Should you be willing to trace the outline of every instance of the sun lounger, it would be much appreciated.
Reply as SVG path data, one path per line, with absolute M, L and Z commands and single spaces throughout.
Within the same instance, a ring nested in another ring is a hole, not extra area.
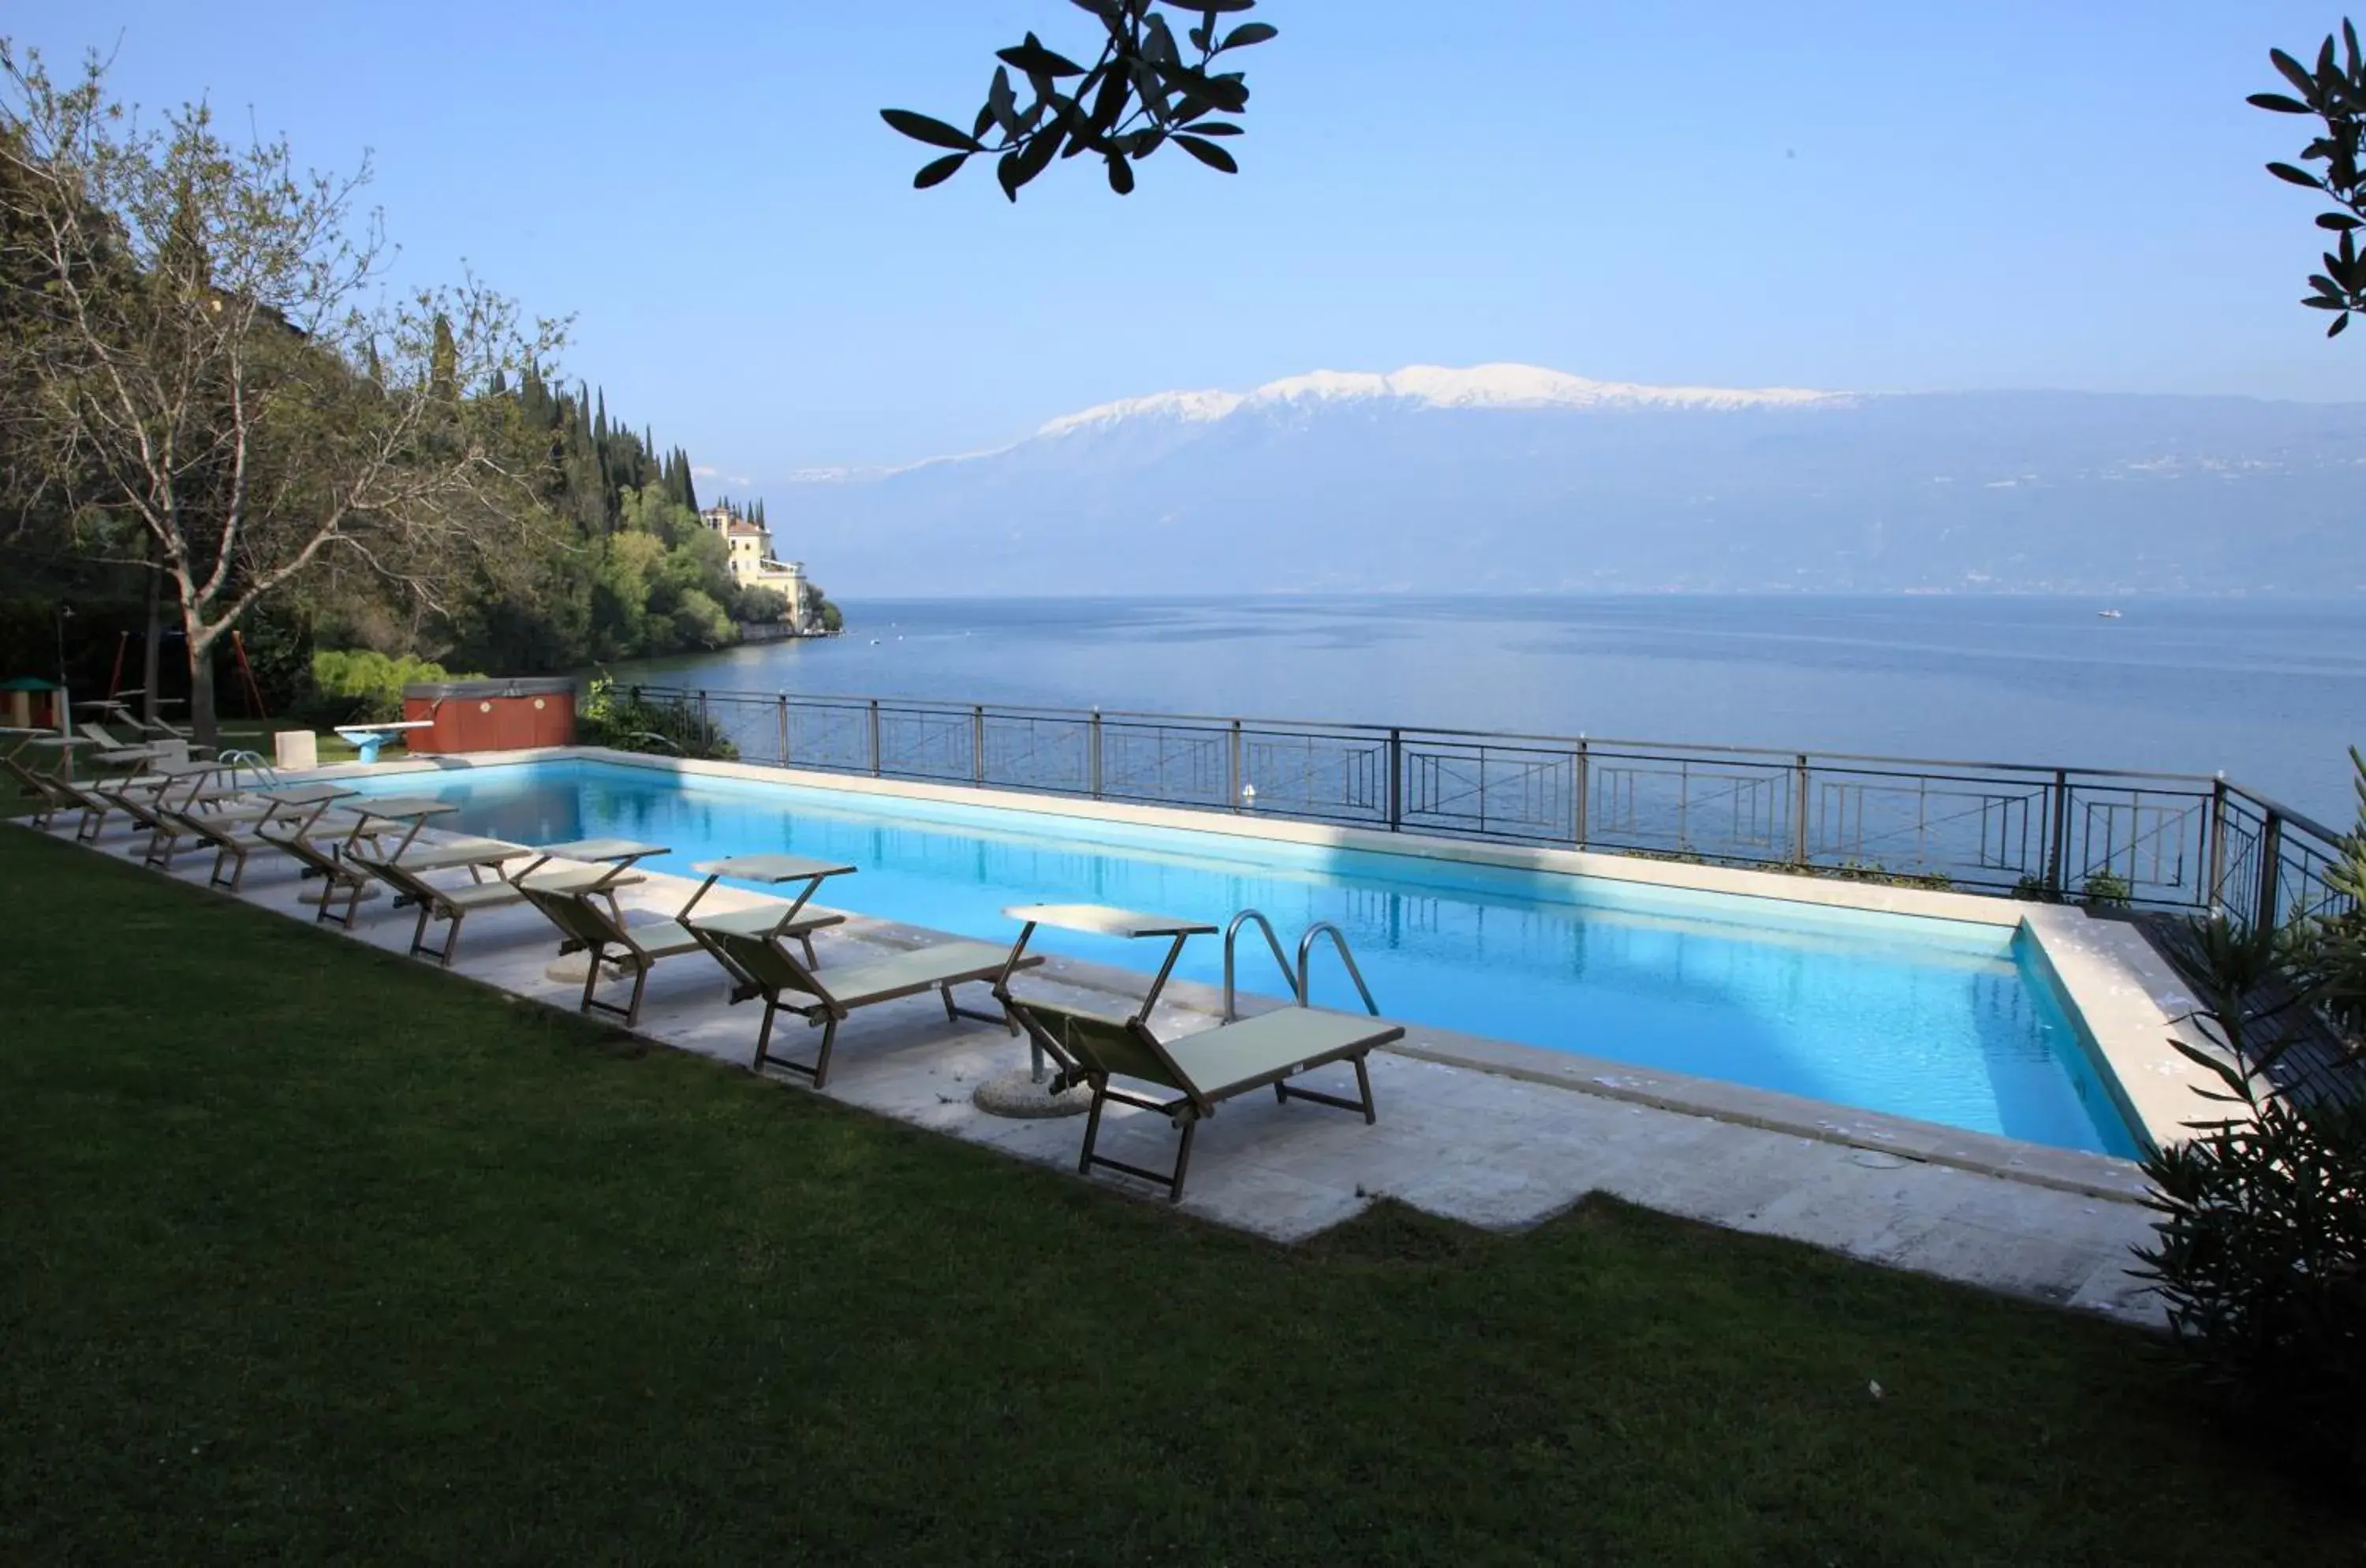
M 61 778 L 60 786 L 81 796 L 86 816 L 78 838 L 95 841 L 103 832 L 106 815 L 113 810 L 131 818 L 135 830 L 145 829 L 151 837 L 141 858 L 146 865 L 169 865 L 178 831 L 164 821 L 158 808 L 163 795 L 173 781 L 147 773 L 130 773 L 85 784 Z
M 1114 1018 L 1042 999 L 1008 998 L 1005 1004 L 1038 1046 L 1070 1062 L 1054 1088 L 1088 1084 L 1093 1094 L 1078 1169 L 1087 1175 L 1097 1165 L 1167 1186 L 1172 1201 L 1182 1196 L 1196 1127 L 1225 1100 L 1270 1086 L 1278 1100 L 1300 1099 L 1361 1112 L 1368 1125 L 1376 1119 L 1366 1057 L 1371 1050 L 1402 1037 L 1404 1030 L 1372 1019 L 1292 1006 L 1162 1043 L 1138 1017 Z M 1159 1173 L 1097 1152 L 1104 1105 L 1112 1100 L 1165 1115 L 1181 1131 L 1174 1169 Z M 1343 1062 L 1353 1065 L 1358 1089 L 1355 1100 L 1313 1090 L 1285 1081 L 1314 1068 Z M 1148 1088 L 1118 1087 L 1116 1078 Z
M 204 810 L 191 801 L 171 804 L 161 794 L 139 806 L 152 817 L 150 847 L 142 860 L 148 864 L 167 869 L 184 847 L 213 847 L 216 855 L 208 884 L 236 891 L 242 882 L 247 857 L 255 848 L 275 847 L 255 837 L 254 828 L 273 814 L 269 806 L 236 804 Z M 223 874 L 226 862 L 232 868 L 227 879 Z
M 167 759 L 151 760 L 152 772 L 136 773 L 86 785 L 84 792 L 104 805 L 120 811 L 151 834 L 142 863 L 152 867 L 170 869 L 172 861 L 191 838 L 202 838 L 200 831 L 186 825 L 177 815 L 180 809 L 194 809 L 194 795 L 214 771 L 208 765 Z M 175 785 L 186 782 L 189 797 L 175 803 L 171 796 Z M 95 838 L 99 830 L 95 825 L 90 835 Z
M 693 868 L 706 878 L 674 917 L 695 933 L 708 931 L 707 950 L 735 980 L 729 1000 L 735 1005 L 763 993 L 760 983 L 738 968 L 718 939 L 726 932 L 743 938 L 795 940 L 809 968 L 818 963 L 811 938 L 815 931 L 843 922 L 844 914 L 809 903 L 827 879 L 853 874 L 858 868 L 851 863 L 778 852 L 755 852 L 703 863 Z M 710 891 L 725 877 L 778 887 L 794 887 L 794 893 L 738 910 L 700 910 Z
M 134 766 L 146 761 L 186 759 L 191 748 L 186 740 L 177 738 L 163 739 L 143 735 L 137 739 L 124 739 L 93 720 L 76 725 L 76 735 L 95 747 L 95 760 L 106 765 Z
M 130 730 L 135 738 L 128 745 L 151 746 L 186 752 L 191 750 L 194 731 L 174 725 L 160 717 L 150 720 L 122 699 L 145 694 L 141 689 L 133 689 L 111 698 L 75 705 L 79 707 L 95 708 L 107 716 L 108 720 Z M 114 739 L 100 721 L 84 721 L 77 728 L 118 747 L 128 742 Z M 160 702 L 177 704 L 181 699 L 160 699 Z M 193 748 L 197 750 L 210 750 L 203 747 Z
M 1006 977 L 1015 954 L 999 945 L 973 942 L 944 942 L 854 964 L 818 967 L 783 946 L 776 936 L 754 931 L 727 916 L 693 917 L 693 925 L 735 978 L 766 1001 L 751 1067 L 760 1072 L 773 1058 L 769 1047 L 777 1014 L 793 1012 L 824 1032 L 816 1059 L 811 1066 L 780 1057 L 780 1065 L 812 1079 L 816 1089 L 826 1087 L 839 1023 L 859 1009 L 934 990 L 941 994 L 949 1021 L 967 1018 L 1017 1031 L 1007 1013 L 964 1009 L 955 998 L 953 987 L 968 982 L 997 983 Z M 1018 960 L 1022 966 L 1043 961 L 1038 956 Z
M 434 958 L 449 968 L 465 918 L 471 912 L 525 902 L 525 891 L 497 874 L 501 864 L 536 853 L 531 849 L 500 840 L 470 838 L 410 850 L 386 859 L 353 852 L 347 857 L 394 889 L 396 906 L 415 905 L 419 912 L 409 954 Z M 458 869 L 470 871 L 469 883 L 445 885 L 428 880 L 430 874 Z M 430 929 L 438 922 L 450 923 L 440 948 L 428 946 Z M 489 869 L 497 873 L 489 880 L 481 874 Z
M 84 814 L 75 832 L 78 841 L 94 842 L 102 833 L 106 817 L 117 808 L 113 802 L 96 793 L 91 785 L 73 779 L 69 760 L 73 750 L 93 744 L 80 737 L 64 738 L 47 732 L 36 735 L 0 761 L 8 773 L 46 803 L 36 818 L 36 825 L 46 829 L 58 811 L 79 810 Z M 45 772 L 24 760 L 35 749 L 57 751 L 58 761 Z
M 131 748 L 137 744 L 116 735 L 96 721 L 86 720 L 75 724 L 75 733 L 89 742 L 104 750 L 119 750 Z
M 569 873 L 532 872 L 519 876 L 513 885 L 559 930 L 566 941 L 561 952 L 579 947 L 587 952 L 589 962 L 580 1005 L 582 1010 L 605 1012 L 621 1018 L 628 1028 L 637 1024 L 650 970 L 662 959 L 695 951 L 711 951 L 712 938 L 692 931 L 678 919 L 660 919 L 635 925 L 625 919 L 614 900 L 614 867 L 591 866 Z M 632 977 L 632 993 L 625 1007 L 600 1000 L 595 994 L 605 965 Z M 809 906 L 796 912 L 795 922 L 783 934 L 803 938 L 817 928 L 844 919 L 842 913 Z
M 636 925 L 619 918 L 612 900 L 603 909 L 596 889 L 581 886 L 575 878 L 539 876 L 513 885 L 559 930 L 569 945 L 585 950 L 588 961 L 580 1010 L 606 1012 L 622 1019 L 627 1029 L 637 1024 L 650 970 L 662 959 L 704 949 L 703 942 L 675 920 L 664 919 Z M 633 977 L 629 1001 L 622 1007 L 598 999 L 596 991 L 608 965 Z
M 1196 1128 L 1224 1100 L 1270 1086 L 1279 1102 L 1297 1099 L 1358 1111 L 1369 1125 L 1376 1120 L 1367 1058 L 1371 1050 L 1403 1037 L 1403 1028 L 1373 1019 L 1292 1005 L 1164 1042 L 1148 1027 L 1148 1019 L 1188 936 L 1213 933 L 1214 926 L 1087 906 L 1019 908 L 1006 912 L 1025 922 L 1013 953 L 1021 953 L 1038 923 L 1123 937 L 1171 938 L 1173 943 L 1154 984 L 1135 1011 L 1122 1019 L 1046 999 L 1014 996 L 1004 983 L 996 994 L 1038 1050 L 1061 1065 L 1053 1090 L 1087 1084 L 1092 1093 L 1078 1169 L 1088 1176 L 1098 1165 L 1166 1186 L 1171 1201 L 1182 1197 Z M 1181 1132 L 1173 1170 L 1158 1172 L 1099 1154 L 1097 1147 L 1104 1110 L 1110 1100 L 1164 1115 Z M 1358 1091 L 1353 1100 L 1294 1085 L 1287 1081 L 1320 1066 L 1352 1064 Z
M 628 1029 L 637 1023 L 650 969 L 661 959 L 701 949 L 719 956 L 713 933 L 693 930 L 684 922 L 718 877 L 712 874 L 674 919 L 631 924 L 614 898 L 615 887 L 638 876 L 627 868 L 665 850 L 617 840 L 588 840 L 534 852 L 543 856 L 513 877 L 513 885 L 562 932 L 562 953 L 580 947 L 590 957 L 580 1009 L 620 1016 Z M 843 913 L 814 906 L 802 897 L 794 901 L 770 900 L 755 908 L 705 917 L 736 931 L 757 930 L 803 943 L 809 954 L 812 931 L 843 921 Z M 628 1003 L 621 1008 L 596 998 L 604 964 L 633 976 L 633 989 Z M 571 853 L 608 862 L 557 871 L 544 869 L 552 858 Z M 748 983 L 748 977 L 726 959 L 723 965 L 736 982 Z
M 82 803 L 56 779 L 28 765 L 13 751 L 0 754 L 0 774 L 15 781 L 20 791 L 36 803 L 30 816 L 34 827 L 46 830 L 60 812 L 82 807 Z
M 371 891 L 373 878 L 358 861 L 345 859 L 342 849 L 375 836 L 366 822 L 345 823 L 324 817 L 293 823 L 267 818 L 254 825 L 252 835 L 261 842 L 288 854 L 301 865 L 305 875 L 322 879 L 315 916 L 316 922 L 335 919 L 344 929 L 352 929 L 361 902 Z
M 154 812 L 175 836 L 193 837 L 216 850 L 208 884 L 234 892 L 241 888 L 250 855 L 262 848 L 286 852 L 286 839 L 291 835 L 307 839 L 349 836 L 360 820 L 332 809 L 333 803 L 352 793 L 336 785 L 313 785 L 277 790 L 249 798 L 216 801 L 210 810 L 196 800 L 171 806 L 157 801 Z M 265 821 L 274 824 L 278 836 L 266 836 L 260 830 Z

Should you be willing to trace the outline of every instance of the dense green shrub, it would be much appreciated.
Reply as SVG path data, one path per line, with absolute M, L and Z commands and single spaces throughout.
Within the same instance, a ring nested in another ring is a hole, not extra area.
M 654 700 L 644 698 L 637 687 L 619 693 L 612 680 L 603 676 L 592 681 L 578 713 L 578 738 L 580 743 L 628 750 L 712 760 L 737 760 L 738 749 L 719 724 L 702 714 L 696 705 L 678 699 Z
M 2311 925 L 2312 967 L 2320 978 L 2327 1010 L 2348 1035 L 2354 1053 L 2366 1051 L 2366 757 L 2352 747 L 2353 785 L 2357 799 L 2357 827 L 2344 839 L 2340 862 L 2327 870 L 2327 883 L 2348 900 L 2349 907 L 2323 917 Z
M 299 709 L 301 716 L 321 726 L 398 720 L 402 715 L 402 690 L 409 683 L 481 678 L 450 672 L 439 664 L 411 656 L 390 658 L 372 650 L 316 650 L 311 660 L 311 692 Z
M 827 634 L 835 635 L 843 631 L 843 617 L 839 606 L 830 601 L 818 584 L 807 581 L 802 586 L 802 615 L 808 626 Z
M 2304 1466 L 2342 1485 L 2366 1485 L 2366 1103 L 2353 1101 L 2296 1105 L 2229 1070 L 2238 1113 L 2150 1156 L 2146 1168 L 2157 1190 L 2148 1201 L 2161 1214 L 2158 1245 L 2138 1254 L 2168 1304 L 2172 1331 L 2185 1360 L 2226 1398 L 2228 1408 L 2264 1443 L 2281 1448 Z
M 2225 1085 L 2208 1097 L 2227 1108 L 2223 1118 L 2191 1123 L 2192 1137 L 2147 1157 L 2158 1240 L 2137 1255 L 2165 1301 L 2178 1348 L 2260 1442 L 2279 1449 L 2317 1477 L 2344 1489 L 2366 1488 L 2366 1098 L 2313 1094 L 2304 1102 L 2275 1091 L 2267 1075 L 2288 1044 L 2270 1043 L 2270 1026 L 2288 1015 L 2313 1014 L 2334 1024 L 2345 1039 L 2354 1073 L 2366 1073 L 2359 1038 L 2360 976 L 2366 975 L 2366 922 L 2354 908 L 2281 931 L 2244 929 L 2219 918 L 2198 929 L 2203 1008 L 2193 1016 L 2217 1049 L 2172 1043 Z M 2360 825 L 2347 837 L 2334 886 L 2354 898 L 2366 891 L 2366 762 L 2352 753 L 2360 773 Z
M 728 608 L 731 618 L 739 623 L 760 623 L 776 622 L 786 618 L 789 607 L 786 596 L 774 589 L 760 586 L 743 586 L 736 589 Z
M 2108 869 L 2095 872 L 2085 878 L 2081 890 L 2081 900 L 2087 906 L 2093 908 L 2125 908 L 2133 897 L 2133 887 L 2127 879 Z

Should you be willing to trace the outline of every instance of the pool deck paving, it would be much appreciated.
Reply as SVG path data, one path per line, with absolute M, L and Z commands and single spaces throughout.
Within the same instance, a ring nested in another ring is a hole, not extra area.
M 1864 1259 L 2150 1325 L 2162 1321 L 2158 1299 L 2127 1268 L 2153 1229 L 2137 1184 L 2099 1164 L 2059 1180 L 2045 1149 L 1976 1137 L 1976 1158 L 1955 1159 L 1950 1132 L 1889 1119 L 1890 1132 L 1826 1106 L 1840 1120 L 1808 1133 L 1676 1107 L 1628 1072 L 1592 1071 L 1582 1060 L 1563 1077 L 1467 1066 L 1471 1042 L 1413 1025 L 1403 1046 L 1370 1058 L 1378 1124 L 1330 1108 L 1252 1095 L 1228 1101 L 1199 1131 L 1183 1211 L 1290 1244 L 1321 1233 L 1385 1196 L 1448 1218 L 1504 1231 L 1537 1224 L 1594 1191 L 1732 1229 L 1786 1237 Z M 1082 1139 L 1082 1118 L 1017 1119 L 987 1114 L 971 1102 L 977 1084 L 1027 1066 L 1026 1043 L 992 1025 L 951 1021 L 930 993 L 859 1011 L 840 1025 L 827 1096 L 870 1111 L 1074 1173 Z M 722 970 L 695 952 L 657 964 L 635 1034 L 743 1067 L 751 1058 L 761 1003 L 728 1006 Z M 557 932 L 529 906 L 511 906 L 469 916 L 452 972 L 512 995 L 572 1010 L 581 984 L 553 978 Z M 1113 1011 L 1111 992 L 1139 994 L 1142 976 L 1053 956 L 1019 987 Z M 1176 1135 L 1162 1117 L 1111 1105 L 1102 1132 L 1103 1153 L 1155 1169 L 1171 1167 Z M 858 917 L 815 938 L 823 966 L 860 962 L 928 941 L 935 933 Z M 283 856 L 256 854 L 239 899 L 312 922 L 297 867 Z M 381 889 L 345 935 L 399 953 L 407 950 L 416 916 Z M 1152 1022 L 1164 1036 L 1211 1026 L 1217 1017 L 1211 988 L 1174 984 Z M 620 894 L 626 909 L 670 917 L 697 884 L 654 872 Z M 773 1054 L 808 1060 L 818 1034 L 785 1013 L 774 1029 Z M 146 837 L 113 823 L 94 849 L 137 863 Z M 1163 1189 L 1098 1173 L 1089 1179 L 1117 1194 L 1164 1202 Z M 212 857 L 187 853 L 169 874 L 203 887 Z M 754 897 L 719 885 L 702 908 L 725 909 Z M 860 903 L 859 877 L 831 890 L 833 904 Z M 2024 1149 L 2032 1176 L 1996 1157 Z M 804 1093 L 806 1081 L 777 1068 L 770 1076 Z M 1928 1132 L 1931 1152 L 1894 1128 Z M 1245 998 L 1245 1011 L 1278 1003 Z

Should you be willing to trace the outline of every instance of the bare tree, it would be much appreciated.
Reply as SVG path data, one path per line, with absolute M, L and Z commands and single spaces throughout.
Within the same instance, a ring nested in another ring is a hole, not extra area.
M 369 167 L 341 177 L 298 170 L 286 140 L 228 141 L 203 103 L 183 107 L 152 130 L 107 96 L 96 59 L 70 86 L 53 82 L 38 55 L 0 42 L 0 429 L 23 491 L 39 494 L 84 553 L 157 574 L 185 634 L 192 683 L 191 720 L 204 740 L 216 736 L 212 651 L 257 604 L 310 573 L 352 566 L 396 581 L 430 604 L 472 558 L 541 525 L 532 489 L 544 451 L 522 429 L 514 399 L 479 394 L 492 378 L 556 351 L 558 324 L 522 329 L 515 306 L 469 276 L 453 288 L 394 291 L 379 216 L 355 208 Z

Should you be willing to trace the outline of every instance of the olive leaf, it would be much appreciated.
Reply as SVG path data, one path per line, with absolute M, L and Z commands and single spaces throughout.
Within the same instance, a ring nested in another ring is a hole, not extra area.
M 1236 174 L 1236 157 L 1207 138 L 1239 136 L 1241 126 L 1205 116 L 1244 114 L 1250 92 L 1240 72 L 1211 69 L 1221 55 L 1271 40 L 1279 29 L 1264 22 L 1245 21 L 1219 36 L 1219 18 L 1250 12 L 1256 0 L 1071 0 L 1099 23 L 1106 36 L 1091 66 L 1085 66 L 1028 32 L 1020 43 L 999 50 L 987 93 L 966 134 L 948 122 L 904 109 L 882 109 L 882 118 L 901 135 L 952 152 L 925 164 L 913 178 L 918 189 L 947 182 L 974 153 L 993 154 L 997 183 L 1010 200 L 1056 159 L 1089 154 L 1101 161 L 1110 187 L 1121 196 L 1135 188 L 1135 166 L 1171 141 L 1205 167 Z M 1169 6 L 1192 17 L 1180 41 L 1159 7 Z M 1031 99 L 1021 106 L 1012 73 L 1024 78 Z M 2304 70 L 2293 84 L 2315 80 Z
M 2270 92 L 2251 95 L 2246 101 L 2268 112 L 2316 116 L 2324 129 L 2299 155 L 2299 163 L 2270 162 L 2266 171 L 2280 181 L 2326 195 L 2340 209 L 2319 214 L 2315 226 L 2338 234 L 2338 250 L 2322 254 L 2323 270 L 2308 277 L 2313 292 L 2300 302 L 2305 307 L 2332 314 L 2327 335 L 2339 335 L 2352 314 L 2366 310 L 2366 266 L 2357 254 L 2352 233 L 2366 218 L 2366 168 L 2361 167 L 2361 144 L 2366 142 L 2366 69 L 2354 27 L 2346 19 L 2338 37 L 2327 35 L 2311 65 L 2279 49 L 2269 51 L 2271 64 L 2299 96 Z

